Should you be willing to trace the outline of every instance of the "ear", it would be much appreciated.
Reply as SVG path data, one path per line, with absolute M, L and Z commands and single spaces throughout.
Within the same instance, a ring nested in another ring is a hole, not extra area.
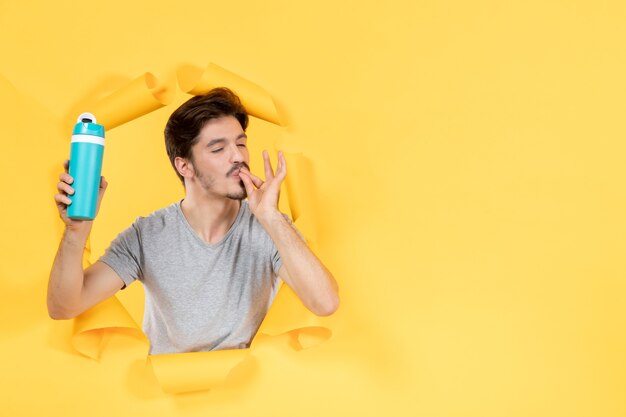
M 186 178 L 192 178 L 195 174 L 193 167 L 190 161 L 184 158 L 180 157 L 176 157 L 174 161 L 176 169 L 180 175 Z

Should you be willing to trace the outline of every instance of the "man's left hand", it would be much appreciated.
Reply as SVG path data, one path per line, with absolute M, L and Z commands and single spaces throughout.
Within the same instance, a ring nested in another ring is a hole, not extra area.
M 278 202 L 280 191 L 280 187 L 286 176 L 287 170 L 285 158 L 282 152 L 278 151 L 278 163 L 276 173 L 274 173 L 269 157 L 268 152 L 264 150 L 263 153 L 265 176 L 265 181 L 263 181 L 245 168 L 241 168 L 239 175 L 247 192 L 249 208 L 257 218 L 262 219 L 266 216 L 272 215 L 278 213 Z

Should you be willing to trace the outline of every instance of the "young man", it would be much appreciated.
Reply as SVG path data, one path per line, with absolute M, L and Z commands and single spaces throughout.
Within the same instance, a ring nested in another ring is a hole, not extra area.
M 166 148 L 172 164 L 185 188 L 186 195 L 183 200 L 137 220 L 117 237 L 99 260 L 83 271 L 81 264 L 83 250 L 93 222 L 70 220 L 66 212 L 73 179 L 66 173 L 61 174 L 55 201 L 66 227 L 50 276 L 48 291 L 48 311 L 53 319 L 71 319 L 139 279 L 145 286 L 145 308 L 143 328 L 150 341 L 152 354 L 239 348 L 248 347 L 269 308 L 278 288 L 278 277 L 291 287 L 307 308 L 318 315 L 330 315 L 337 309 L 339 301 L 336 282 L 331 274 L 309 249 L 285 216 L 277 208 L 280 186 L 288 173 L 284 157 L 280 151 L 275 174 L 266 151 L 264 155 L 265 181 L 250 172 L 246 133 L 248 116 L 238 97 L 227 88 L 219 88 L 189 100 L 172 114 L 165 128 Z M 107 187 L 106 180 L 102 177 L 99 203 Z

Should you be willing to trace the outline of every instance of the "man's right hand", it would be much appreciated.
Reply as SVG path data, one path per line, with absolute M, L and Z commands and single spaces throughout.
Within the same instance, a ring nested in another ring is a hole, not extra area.
M 66 160 L 64 164 L 65 171 L 60 174 L 57 186 L 58 193 L 54 197 L 60 216 L 69 231 L 88 234 L 91 228 L 92 221 L 78 220 L 73 220 L 68 217 L 67 212 L 67 208 L 71 203 L 69 196 L 74 194 L 74 190 L 71 185 L 74 180 L 68 173 L 69 165 L 69 161 Z M 102 199 L 108 185 L 106 179 L 102 176 L 101 178 L 97 203 L 96 214 L 98 213 Z
M 48 288 L 47 304 L 50 317 L 54 319 L 69 319 L 75 317 L 98 303 L 111 296 L 124 287 L 124 282 L 112 268 L 102 262 L 98 261 L 83 270 L 83 251 L 93 222 L 84 220 L 72 220 L 67 215 L 67 208 L 71 201 L 68 196 L 74 195 L 73 179 L 68 173 L 68 160 L 64 164 L 65 172 L 60 175 L 57 187 L 59 193 L 54 196 L 61 218 L 67 227 L 60 244 L 51 270 Z M 96 215 L 107 186 L 106 180 L 101 176 Z

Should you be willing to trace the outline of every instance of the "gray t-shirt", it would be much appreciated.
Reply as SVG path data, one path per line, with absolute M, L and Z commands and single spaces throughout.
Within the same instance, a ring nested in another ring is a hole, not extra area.
M 197 235 L 184 217 L 179 202 L 157 211 L 146 217 L 140 217 L 114 240 L 100 260 L 114 269 L 127 286 L 139 279 L 145 286 L 145 307 L 143 329 L 150 341 L 150 354 L 156 354 L 243 348 L 248 347 L 266 314 L 279 287 L 278 271 L 282 263 L 274 243 L 251 212 L 246 201 L 243 201 L 235 222 L 221 241 L 214 244 L 208 244 Z

